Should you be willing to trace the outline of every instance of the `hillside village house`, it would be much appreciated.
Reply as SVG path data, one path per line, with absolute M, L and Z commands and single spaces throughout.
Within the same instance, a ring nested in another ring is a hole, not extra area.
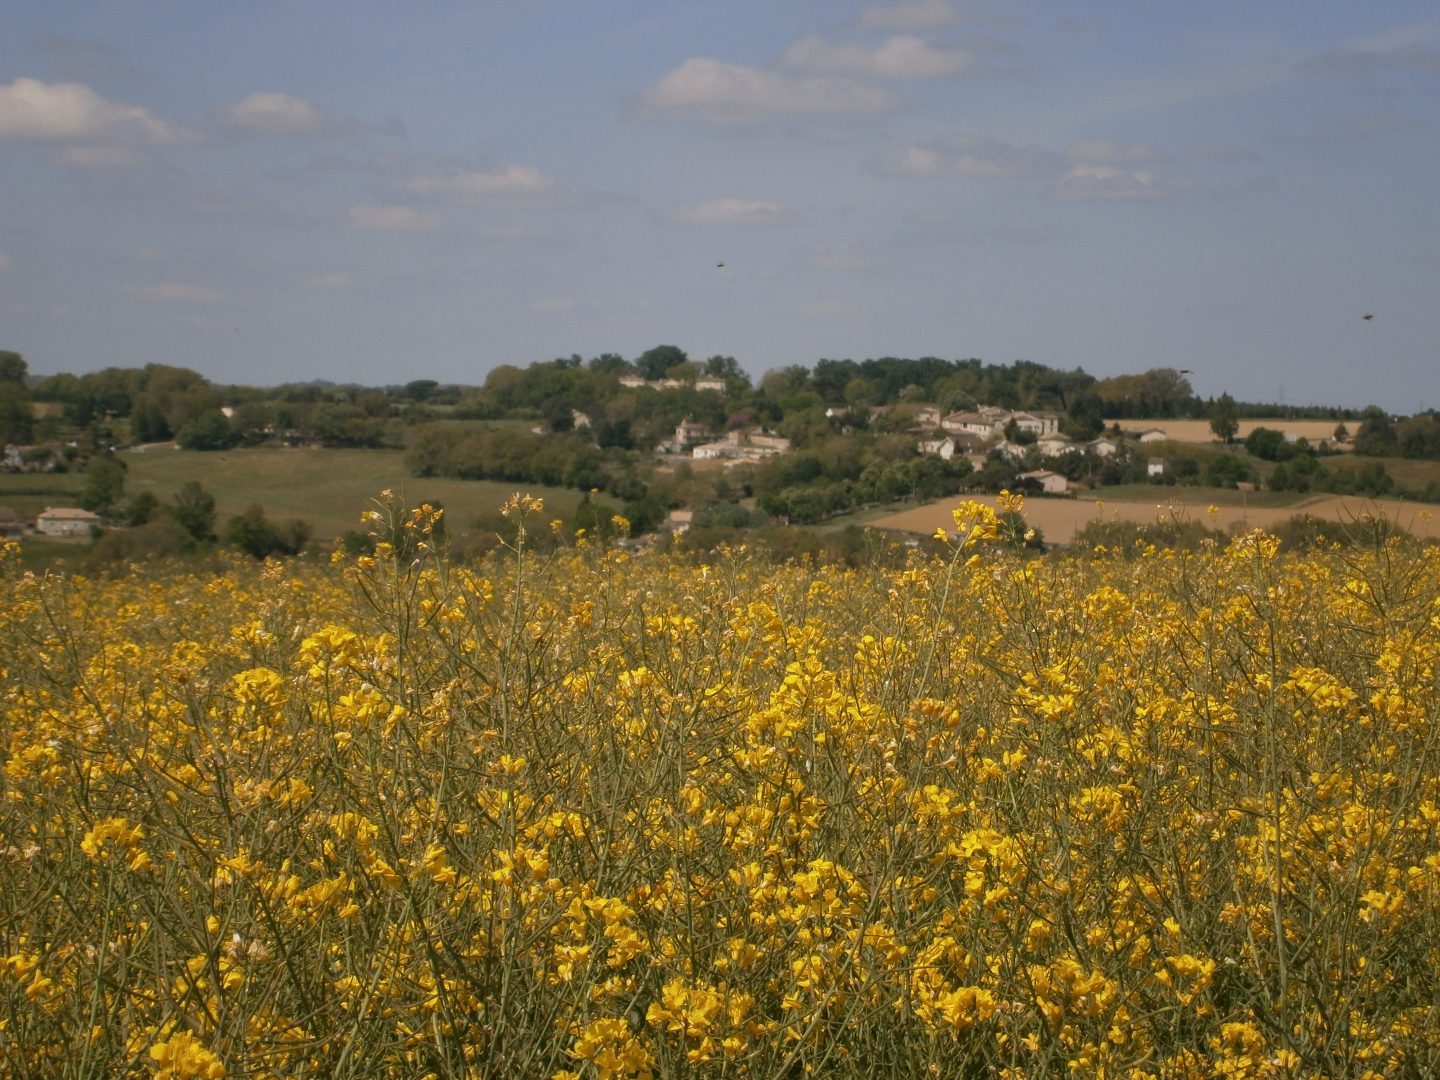
M 1011 420 L 1016 424 L 1019 431 L 1041 436 L 1053 434 L 1058 431 L 1059 418 L 1056 414 L 1045 412 L 1012 412 L 1006 422 L 1006 427 Z
M 1058 429 L 1059 418 L 1055 413 L 1014 411 L 994 406 L 981 406 L 973 411 L 963 411 L 949 414 L 941 421 L 941 425 L 947 432 L 956 433 L 963 432 L 990 439 L 1002 437 L 1011 422 L 1015 423 L 1019 431 L 1029 433 L 1039 437 L 1056 433 Z
M 1068 479 L 1061 474 L 1046 470 L 1036 470 L 1020 474 L 1018 478 L 1022 485 L 1049 494 L 1065 494 L 1068 490 Z
M 1042 436 L 1035 444 L 1043 455 L 1052 457 L 1083 452 L 1083 448 L 1076 442 L 1068 437 L 1057 433 Z
M 950 437 L 936 440 L 922 440 L 917 443 L 917 451 L 923 455 L 935 455 L 946 461 L 950 460 L 954 457 L 956 450 L 954 439 Z
M 941 426 L 942 416 L 939 407 L 931 405 L 922 405 L 916 408 L 913 419 L 913 426 L 917 428 L 932 429 Z
M 767 435 L 755 430 L 735 430 L 730 432 L 724 440 L 699 445 L 693 449 L 692 456 L 696 459 L 716 459 L 734 462 L 755 462 L 782 455 L 790 450 L 790 440 L 782 437 Z
M 1150 428 L 1138 433 L 1136 437 L 1138 442 L 1144 444 L 1168 440 L 1170 436 L 1164 431 L 1157 428 Z
M 712 439 L 712 433 L 708 426 L 698 423 L 687 417 L 678 424 L 671 439 L 661 444 L 660 450 L 673 453 L 687 453 L 695 446 Z
M 1088 444 L 1092 452 L 1098 457 L 1107 458 L 1119 452 L 1121 446 L 1116 440 L 1102 436 L 1093 440 Z
M 1165 474 L 1165 460 L 1160 458 L 1152 458 L 1147 460 L 1147 476 L 1151 477 L 1162 476 Z
M 47 508 L 38 515 L 35 523 L 37 531 L 45 535 L 54 536 L 88 536 L 92 526 L 98 526 L 102 523 L 99 515 L 79 508 Z
M 940 424 L 947 432 L 956 433 L 964 432 L 988 439 L 1003 435 L 1004 428 L 1010 414 L 1008 410 L 992 406 L 980 406 L 977 410 L 956 412 L 946 415 Z
M 644 388 L 658 390 L 682 389 L 692 385 L 695 390 L 724 393 L 725 385 L 723 378 L 708 376 L 702 376 L 694 380 L 693 385 L 681 380 L 665 378 L 656 380 L 647 380 L 641 375 L 622 375 L 619 379 L 620 386 L 628 388 Z

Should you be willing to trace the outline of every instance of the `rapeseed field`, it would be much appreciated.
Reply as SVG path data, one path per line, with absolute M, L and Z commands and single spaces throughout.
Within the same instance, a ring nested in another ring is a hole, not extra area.
M 1287 554 L 1262 533 L 1196 550 L 1028 555 L 1016 514 L 962 505 L 942 558 L 916 553 L 902 568 L 772 565 L 741 549 L 710 559 L 625 554 L 598 543 L 533 554 L 525 537 L 549 526 L 536 500 L 514 499 L 507 547 L 487 563 L 462 567 L 433 550 L 435 513 L 382 502 L 366 518 L 380 540 L 374 555 L 201 574 L 181 569 L 94 579 L 23 574 L 11 551 L 0 582 L 0 1071 L 12 1076 L 297 1077 L 1228 1077 L 1420 1077 L 1440 1074 L 1440 551 L 1400 540 Z

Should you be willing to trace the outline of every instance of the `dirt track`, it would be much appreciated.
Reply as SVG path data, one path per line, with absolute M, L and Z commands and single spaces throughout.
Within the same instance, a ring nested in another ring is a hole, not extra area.
M 1374 501 L 1361 498 L 1323 495 L 1283 508 L 1261 508 L 1237 506 L 1218 507 L 1208 514 L 1206 505 L 1175 501 L 1166 489 L 1159 489 L 1156 502 L 1112 502 L 1101 499 L 1029 498 L 1025 504 L 1024 515 L 1049 544 L 1069 544 L 1080 527 L 1095 519 L 1120 520 L 1144 524 L 1175 518 L 1201 522 L 1208 527 L 1235 533 L 1246 528 L 1272 528 L 1294 516 L 1304 514 L 1342 523 L 1355 520 L 1363 514 L 1385 515 L 1417 536 L 1440 540 L 1440 516 L 1433 505 L 1393 500 Z M 956 497 L 870 521 L 870 526 L 930 534 L 940 527 L 954 530 L 951 511 L 962 499 Z M 993 503 L 993 496 L 977 496 L 977 500 Z

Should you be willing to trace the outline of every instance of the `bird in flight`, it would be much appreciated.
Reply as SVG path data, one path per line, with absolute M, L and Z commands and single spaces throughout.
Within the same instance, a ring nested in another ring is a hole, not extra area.
M 1193 371 L 1190 369 L 1180 369 L 1178 373 L 1182 375 L 1186 375 L 1193 374 Z
M 716 264 L 716 269 L 724 269 L 726 264 L 724 262 L 720 262 Z
M 1369 321 L 1374 319 L 1374 314 L 1366 312 L 1361 318 L 1365 321 Z

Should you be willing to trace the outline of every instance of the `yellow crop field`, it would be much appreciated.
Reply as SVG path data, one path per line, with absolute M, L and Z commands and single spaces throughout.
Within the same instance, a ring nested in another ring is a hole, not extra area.
M 324 566 L 240 565 L 220 574 L 142 571 L 106 579 L 25 575 L 11 553 L 0 576 L 0 1071 L 8 1075 L 206 1077 L 1217 1077 L 1423 1077 L 1440 1073 L 1440 550 L 1413 541 L 1285 555 L 1261 532 L 1188 552 L 1027 556 L 993 507 L 965 503 L 947 524 L 945 558 L 917 554 L 901 569 L 771 565 L 740 549 L 707 562 L 583 545 L 540 557 L 524 543 L 549 517 L 533 500 L 511 501 L 512 545 L 482 565 L 452 565 L 429 549 L 430 515 L 376 509 L 377 553 Z

